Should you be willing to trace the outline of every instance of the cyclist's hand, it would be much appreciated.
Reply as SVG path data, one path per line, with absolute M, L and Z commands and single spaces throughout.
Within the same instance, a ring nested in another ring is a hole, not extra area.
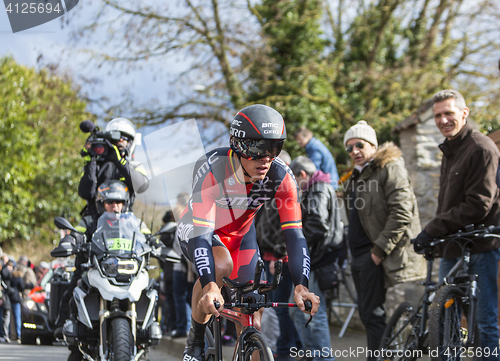
M 212 314 L 219 318 L 219 311 L 222 311 L 224 303 L 224 300 L 221 294 L 220 290 L 215 282 L 210 282 L 202 289 L 203 295 L 198 304 L 201 310 L 206 314 Z M 214 301 L 218 301 L 221 307 L 217 310 L 214 305 Z
M 414 248 L 415 252 L 419 254 L 426 254 L 431 248 L 431 244 L 433 237 L 432 237 L 424 230 L 422 230 L 420 234 L 412 241 Z
M 313 293 L 309 292 L 307 288 L 302 285 L 296 285 L 294 292 L 294 300 L 298 307 L 302 312 L 308 313 L 312 316 L 317 313 L 319 306 L 320 298 Z M 309 313 L 305 309 L 304 302 L 307 300 L 311 301 L 312 305 L 312 309 Z

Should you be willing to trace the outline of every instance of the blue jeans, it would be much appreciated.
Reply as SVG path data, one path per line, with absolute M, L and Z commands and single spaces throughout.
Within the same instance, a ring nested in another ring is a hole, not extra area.
M 469 274 L 478 274 L 478 284 L 477 321 L 479 328 L 481 339 L 481 346 L 484 355 L 485 348 L 488 347 L 490 351 L 490 357 L 483 357 L 483 360 L 499 360 L 498 354 L 500 350 L 498 349 L 499 343 L 498 310 L 498 287 L 497 283 L 498 271 L 498 263 L 500 259 L 500 248 L 495 250 L 472 255 L 469 266 Z M 457 258 L 447 258 L 440 261 L 439 278 L 441 281 L 458 260 Z M 497 356 L 491 355 L 496 350 Z
M 19 303 L 12 303 L 12 312 L 14 317 L 16 334 L 17 334 L 17 339 L 20 340 L 21 338 L 21 304 Z
M 176 315 L 176 325 L 175 329 L 180 333 L 185 333 L 189 330 L 188 319 L 188 311 L 189 303 L 191 299 L 193 284 L 187 282 L 187 272 L 175 271 L 174 269 L 173 274 L 173 292 Z
M 331 345 L 328 319 L 326 309 L 326 304 L 323 293 L 320 290 L 313 271 L 311 274 L 309 281 L 309 291 L 320 297 L 320 307 L 307 328 L 304 327 L 309 318 L 309 314 L 304 313 L 297 308 L 291 308 L 290 313 L 296 328 L 301 335 L 301 336 L 305 352 L 311 352 L 312 360 L 336 360 L 331 352 Z
M 301 342 L 300 337 L 290 316 L 288 308 L 275 308 L 276 314 L 278 318 L 280 333 L 276 344 L 277 344 L 276 354 L 280 356 L 289 355 L 291 347 L 300 347 Z M 282 279 L 277 288 L 270 296 L 270 300 L 274 302 L 288 302 L 291 292 L 292 294 L 293 283 L 288 268 L 288 263 L 283 263 L 282 275 Z M 269 271 L 269 261 L 265 261 L 266 278 L 270 283 L 273 279 L 273 277 Z

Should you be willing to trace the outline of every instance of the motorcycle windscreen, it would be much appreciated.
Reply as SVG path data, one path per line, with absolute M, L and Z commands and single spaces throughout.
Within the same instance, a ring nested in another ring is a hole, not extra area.
M 135 217 L 133 213 L 129 212 L 116 214 L 111 212 L 104 212 L 98 221 L 97 229 L 92 238 L 92 243 L 105 253 L 123 256 L 134 254 L 139 256 L 151 250 L 150 246 L 146 244 L 146 239 L 140 229 L 141 221 Z

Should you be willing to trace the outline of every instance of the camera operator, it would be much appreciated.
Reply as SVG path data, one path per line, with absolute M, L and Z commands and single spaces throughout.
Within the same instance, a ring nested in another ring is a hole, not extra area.
M 140 163 L 132 160 L 134 151 L 136 146 L 136 133 L 135 128 L 131 121 L 125 118 L 116 118 L 108 123 L 104 132 L 97 131 L 93 123 L 89 121 L 85 121 L 80 124 L 81 131 L 92 133 L 81 152 L 86 161 L 84 168 L 84 173 L 80 181 L 78 191 L 79 196 L 87 201 L 87 208 L 84 215 L 96 216 L 97 212 L 95 201 L 98 186 L 108 180 L 120 180 L 128 186 L 130 194 L 130 206 L 134 203 L 135 193 L 143 193 L 148 187 L 149 183 L 144 166 Z M 99 147 L 100 153 L 93 151 Z

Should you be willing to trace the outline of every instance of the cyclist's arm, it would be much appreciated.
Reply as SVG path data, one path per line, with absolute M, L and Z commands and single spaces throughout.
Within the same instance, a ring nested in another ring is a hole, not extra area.
M 199 275 L 202 288 L 211 282 L 215 282 L 215 272 L 214 259 L 212 249 L 212 241 L 214 232 L 216 211 L 215 200 L 219 193 L 219 189 L 215 177 L 210 173 L 203 179 L 196 183 L 192 198 L 193 220 L 193 233 L 194 237 L 188 242 L 188 250 L 190 257 L 194 262 L 196 268 Z
M 297 186 L 295 181 L 288 172 L 276 192 L 276 203 L 280 217 L 282 232 L 285 239 L 287 249 L 290 274 L 295 285 L 302 285 L 307 287 L 310 273 L 310 258 L 306 240 L 302 231 L 301 212 Z

